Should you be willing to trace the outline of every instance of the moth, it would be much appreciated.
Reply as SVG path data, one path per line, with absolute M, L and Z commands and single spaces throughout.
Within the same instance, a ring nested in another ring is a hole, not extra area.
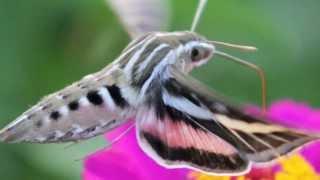
M 217 175 L 237 175 L 247 173 L 253 164 L 263 164 L 271 162 L 283 156 L 312 141 L 319 139 L 319 134 L 306 133 L 269 123 L 263 116 L 257 117 L 246 114 L 241 108 L 225 102 L 214 92 L 209 91 L 202 83 L 188 75 L 194 68 L 202 66 L 216 56 L 221 56 L 227 58 L 256 69 L 257 67 L 238 58 L 229 55 L 218 50 L 219 46 L 232 47 L 243 50 L 254 50 L 254 47 L 236 45 L 209 40 L 194 31 L 201 14 L 206 4 L 205 0 L 200 0 L 191 31 L 175 32 L 158 32 L 159 25 L 165 17 L 161 15 L 161 7 L 163 1 L 151 0 L 110 0 L 112 7 L 117 13 L 132 37 L 136 38 L 125 48 L 117 59 L 100 71 L 89 75 L 65 88 L 44 98 L 38 103 L 0 131 L 0 140 L 9 143 L 56 143 L 73 142 L 92 138 L 107 132 L 117 127 L 131 119 L 135 119 L 136 136 L 142 150 L 159 164 L 169 168 L 176 168 L 185 167 Z M 134 8 L 141 8 L 142 4 L 146 5 L 153 14 L 142 20 L 137 17 L 143 17 Z

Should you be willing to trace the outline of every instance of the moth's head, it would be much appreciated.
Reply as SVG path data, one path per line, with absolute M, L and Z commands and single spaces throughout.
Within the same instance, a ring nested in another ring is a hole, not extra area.
M 175 57 L 172 63 L 179 69 L 185 72 L 189 72 L 194 68 L 202 65 L 209 61 L 213 55 L 215 51 L 215 46 L 202 36 L 196 33 L 188 31 L 184 32 L 160 33 L 156 34 L 160 41 L 169 45 L 172 49 L 173 53 Z
M 175 58 L 171 58 L 173 62 L 170 63 L 176 65 L 176 67 L 184 72 L 190 72 L 193 68 L 198 67 L 208 62 L 215 55 L 230 59 L 237 61 L 235 57 L 231 56 L 216 49 L 217 46 L 227 47 L 241 50 L 246 51 L 255 51 L 256 49 L 255 47 L 239 45 L 215 41 L 208 40 L 202 36 L 194 32 L 185 31 L 185 32 L 158 33 L 155 34 L 161 42 L 165 44 L 169 45 L 174 53 Z
M 176 50 L 178 58 L 177 59 L 177 65 L 181 67 L 183 71 L 187 72 L 191 71 L 194 67 L 198 67 L 208 62 L 214 54 L 215 50 L 215 46 L 203 37 L 195 33 L 191 32 L 185 32 L 184 35 L 180 36 L 177 37 L 180 42 L 181 42 L 180 46 Z

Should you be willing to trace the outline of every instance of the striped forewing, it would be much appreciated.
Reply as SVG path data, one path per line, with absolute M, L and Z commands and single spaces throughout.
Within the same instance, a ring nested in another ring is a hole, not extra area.
M 161 84 L 161 90 L 157 89 L 158 95 L 151 102 L 138 116 L 139 121 L 137 125 L 139 129 L 137 133 L 141 147 L 151 156 L 156 159 L 162 164 L 171 167 L 187 166 L 193 168 L 199 169 L 206 172 L 217 174 L 241 174 L 246 172 L 250 167 L 250 162 L 257 163 L 266 163 L 274 160 L 281 156 L 289 153 L 305 144 L 317 139 L 318 137 L 280 126 L 271 124 L 261 118 L 248 115 L 237 108 L 232 106 L 213 95 L 202 85 L 194 79 L 180 72 L 176 69 L 172 68 L 171 73 L 171 77 Z
M 175 81 L 171 81 L 179 84 L 181 88 L 194 94 L 205 107 L 213 113 L 213 120 L 221 126 L 226 129 L 232 138 L 237 140 L 237 145 L 242 152 L 246 154 L 247 158 L 254 162 L 263 163 L 271 161 L 281 156 L 289 153 L 307 143 L 319 139 L 319 135 L 310 133 L 305 133 L 299 130 L 291 129 L 278 125 L 269 123 L 269 121 L 264 118 L 252 116 L 245 113 L 240 109 L 227 103 L 208 91 L 202 84 L 191 77 L 188 77 L 178 71 L 173 71 Z

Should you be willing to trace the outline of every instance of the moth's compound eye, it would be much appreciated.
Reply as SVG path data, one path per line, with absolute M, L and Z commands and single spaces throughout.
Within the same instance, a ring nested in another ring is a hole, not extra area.
M 193 48 L 191 51 L 191 60 L 194 61 L 198 61 L 202 59 L 202 55 L 200 50 L 197 48 Z

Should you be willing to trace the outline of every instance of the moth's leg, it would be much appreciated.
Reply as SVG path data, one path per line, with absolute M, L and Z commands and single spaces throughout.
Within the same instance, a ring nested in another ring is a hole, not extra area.
M 132 124 L 117 136 L 111 141 L 110 142 L 110 143 L 106 145 L 108 146 L 101 148 L 103 149 L 101 149 L 97 151 L 102 151 L 107 150 L 112 147 L 112 145 L 118 142 L 126 135 L 135 127 L 135 123 L 132 123 Z M 80 157 L 82 158 L 75 159 L 75 161 L 81 161 L 85 160 L 85 157 Z M 79 142 L 75 142 L 71 144 L 66 147 L 67 148 L 68 148 L 73 145 L 77 144 Z

